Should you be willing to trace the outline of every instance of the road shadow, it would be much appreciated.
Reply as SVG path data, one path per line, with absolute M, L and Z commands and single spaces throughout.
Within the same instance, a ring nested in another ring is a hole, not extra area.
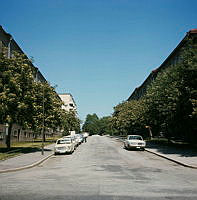
M 145 151 L 143 149 L 135 148 L 128 148 L 130 149 L 126 148 L 123 147 L 123 149 L 125 149 L 127 151 Z
M 157 149 L 158 152 L 164 154 L 178 154 L 182 157 L 196 157 L 197 155 L 197 148 L 188 144 L 184 144 L 168 143 L 161 143 L 153 141 L 147 141 L 146 144 L 146 148 L 153 149 Z
M 24 154 L 37 152 L 42 151 L 41 148 L 37 147 L 12 147 L 8 150 L 7 148 L 0 148 L 0 153 L 5 153 L 9 154 L 9 153 L 11 154 L 15 152 L 18 153 L 22 153 Z M 52 151 L 52 149 L 50 149 L 46 147 L 45 146 L 44 151 Z

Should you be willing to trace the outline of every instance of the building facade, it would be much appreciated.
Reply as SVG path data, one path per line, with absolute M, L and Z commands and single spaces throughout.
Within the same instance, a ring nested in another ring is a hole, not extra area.
M 3 51 L 5 51 L 7 55 L 8 58 L 10 58 L 14 55 L 13 54 L 14 51 L 25 55 L 25 54 L 19 46 L 14 39 L 11 34 L 7 33 L 3 28 L 4 27 L 0 26 L 0 53 Z M 30 140 L 34 137 L 34 133 L 30 130 L 23 130 L 19 125 L 15 124 L 14 123 L 12 130 L 11 140 L 14 141 L 26 141 Z M 36 74 L 34 78 L 35 78 L 35 81 L 40 82 L 46 82 L 46 80 L 37 67 L 36 67 L 30 62 L 31 67 L 35 68 Z M 0 141 L 2 144 L 5 138 L 5 135 L 8 127 L 4 124 L 0 124 Z
M 58 94 L 61 99 L 63 102 L 62 109 L 66 110 L 67 111 L 73 111 L 77 112 L 77 107 L 73 97 L 70 93 L 62 93 Z
M 8 58 L 9 58 L 13 56 L 13 51 L 18 52 L 25 55 L 25 54 L 19 46 L 14 39 L 11 34 L 7 33 L 3 28 L 4 27 L 0 26 L 0 52 L 2 52 L 4 47 L 5 49 L 6 47 L 6 51 Z M 37 67 L 36 67 L 31 63 L 30 63 L 32 67 L 36 69 L 36 75 L 35 80 L 38 81 L 42 82 L 46 82 L 46 80 Z
M 148 87 L 157 76 L 157 74 L 163 70 L 164 69 L 170 66 L 175 66 L 179 63 L 181 62 L 180 56 L 183 49 L 190 38 L 193 38 L 195 43 L 197 43 L 197 29 L 193 29 L 189 31 L 183 39 L 178 45 L 166 59 L 157 69 L 153 70 L 142 84 L 141 86 L 136 88 L 127 100 L 128 101 L 132 100 L 136 100 L 140 99 L 143 95 L 145 95 L 147 87 Z

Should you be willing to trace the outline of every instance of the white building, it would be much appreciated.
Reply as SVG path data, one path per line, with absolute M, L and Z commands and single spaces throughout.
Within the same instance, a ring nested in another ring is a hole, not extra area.
M 60 93 L 62 94 L 58 94 L 61 99 L 64 103 L 64 106 L 63 104 L 62 109 L 66 110 L 67 111 L 74 110 L 72 111 L 77 111 L 77 107 L 73 97 L 70 93 Z

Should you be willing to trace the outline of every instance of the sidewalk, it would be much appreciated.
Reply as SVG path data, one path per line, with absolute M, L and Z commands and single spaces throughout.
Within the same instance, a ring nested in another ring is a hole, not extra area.
M 194 168 L 192 169 L 197 169 L 197 149 L 195 150 L 188 148 L 182 148 L 173 146 L 169 146 L 153 144 L 148 142 L 146 148 L 144 149 L 148 152 L 169 160 L 185 167 Z M 114 137 L 110 136 L 110 137 L 120 141 L 123 142 L 124 140 L 118 137 Z
M 169 146 L 152 144 L 148 144 L 146 148 L 146 152 L 147 151 L 154 154 L 172 161 L 183 166 L 192 168 L 197 169 L 197 150 L 195 150 L 188 148 L 184 148 Z
M 8 172 L 17 171 L 24 169 L 30 168 L 35 166 L 38 165 L 43 162 L 51 156 L 53 155 L 53 149 L 55 144 L 53 144 L 46 146 L 44 149 L 44 155 L 41 155 L 41 151 L 36 151 L 38 152 L 24 154 L 11 158 L 8 159 L 3 161 L 0 161 L 0 173 L 4 173 Z

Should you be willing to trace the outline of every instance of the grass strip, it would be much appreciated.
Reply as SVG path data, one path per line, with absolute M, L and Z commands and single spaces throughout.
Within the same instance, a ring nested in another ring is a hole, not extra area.
M 0 145 L 0 160 L 5 160 L 9 158 L 17 156 L 22 154 L 31 153 L 38 151 L 41 151 L 42 142 L 39 140 L 31 142 L 16 142 L 12 143 L 11 147 L 12 148 L 8 149 L 3 145 Z M 44 146 L 55 143 L 54 142 L 54 140 L 51 140 L 44 142 Z

